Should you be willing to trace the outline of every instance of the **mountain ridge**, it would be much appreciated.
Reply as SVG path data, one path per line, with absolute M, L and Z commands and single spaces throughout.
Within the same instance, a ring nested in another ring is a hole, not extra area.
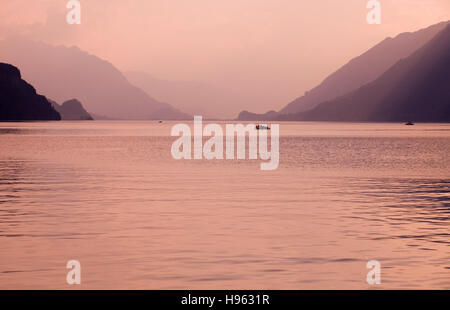
M 376 80 L 348 94 L 320 104 L 314 109 L 293 115 L 285 116 L 280 118 L 292 120 L 337 121 L 382 121 L 397 122 L 402 121 L 435 122 L 450 122 L 450 89 L 449 85 L 450 79 L 450 23 L 446 28 L 436 35 L 431 41 L 408 57 L 399 61 Z
M 78 98 L 90 112 L 112 118 L 127 119 L 155 119 L 162 117 L 169 119 L 181 119 L 190 118 L 190 116 L 177 110 L 168 104 L 160 102 L 151 97 L 143 90 L 131 84 L 121 71 L 109 62 L 76 47 L 57 46 L 21 37 L 19 38 L 10 38 L 0 41 L 0 58 L 18 64 L 29 80 L 43 93 L 61 103 L 65 98 Z
M 307 111 L 315 107 L 323 102 L 331 100 L 355 90 L 373 81 L 380 76 L 399 60 L 409 56 L 428 42 L 448 25 L 450 21 L 446 21 L 412 32 L 404 32 L 399 34 L 393 38 L 390 37 L 386 38 L 360 55 L 352 59 L 333 73 L 328 76 L 318 85 L 280 110 L 275 118 L 282 114 L 294 114 Z M 270 120 L 274 117 L 273 113 L 258 114 L 247 112 L 238 116 L 238 120 Z

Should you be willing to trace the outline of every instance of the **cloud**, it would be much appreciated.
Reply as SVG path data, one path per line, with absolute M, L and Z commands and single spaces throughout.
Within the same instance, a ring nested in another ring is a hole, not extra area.
M 67 10 L 65 6 L 65 1 L 46 0 L 38 1 L 11 0 L 7 5 L 2 4 L 2 12 L 0 15 L 0 37 L 4 38 L 6 37 L 23 36 L 51 43 L 63 43 L 73 40 L 77 34 L 77 29 L 67 24 L 66 19 Z

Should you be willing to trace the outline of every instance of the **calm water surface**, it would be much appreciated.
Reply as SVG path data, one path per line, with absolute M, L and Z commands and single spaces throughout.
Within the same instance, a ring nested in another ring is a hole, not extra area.
M 170 129 L 174 123 L 138 122 L 58 122 L 52 123 L 0 123 L 0 289 L 73 289 L 66 284 L 66 262 L 76 258 L 82 265 L 82 288 L 129 289 L 333 289 L 373 288 L 366 283 L 366 262 L 375 259 L 381 262 L 383 283 L 378 288 L 450 288 L 450 124 L 419 124 L 410 127 L 400 124 L 280 123 L 280 168 L 275 171 L 259 171 L 259 161 L 176 161 L 172 159 Z

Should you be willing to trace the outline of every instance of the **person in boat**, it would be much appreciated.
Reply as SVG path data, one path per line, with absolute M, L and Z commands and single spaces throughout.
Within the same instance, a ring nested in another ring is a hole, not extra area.
M 270 127 L 266 126 L 258 125 L 256 125 L 256 129 L 259 130 L 265 129 L 266 130 L 270 130 Z

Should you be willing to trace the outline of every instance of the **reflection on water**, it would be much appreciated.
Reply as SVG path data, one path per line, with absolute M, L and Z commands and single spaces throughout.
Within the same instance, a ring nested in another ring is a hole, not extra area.
M 170 123 L 140 122 L 62 122 L 58 123 L 0 123 L 0 288 L 69 288 L 65 281 L 67 260 L 76 259 L 82 263 L 82 288 L 203 289 L 255 289 L 366 288 L 367 261 L 377 259 L 382 265 L 382 288 L 450 288 L 450 175 L 450 125 L 416 125 L 411 131 L 394 124 L 281 123 L 280 169 L 270 172 L 261 172 L 256 161 L 174 161 L 170 155 Z

